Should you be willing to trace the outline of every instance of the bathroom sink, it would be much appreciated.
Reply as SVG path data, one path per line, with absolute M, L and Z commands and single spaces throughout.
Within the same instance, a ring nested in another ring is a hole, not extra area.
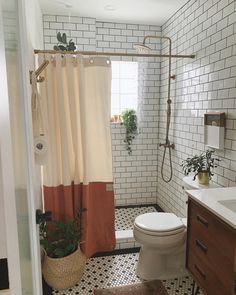
M 218 201 L 219 203 L 228 209 L 236 213 L 236 199 L 231 199 L 233 200 L 226 200 Z

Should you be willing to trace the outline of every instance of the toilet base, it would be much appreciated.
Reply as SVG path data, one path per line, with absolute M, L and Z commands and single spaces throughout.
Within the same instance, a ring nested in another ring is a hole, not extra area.
M 154 247 L 142 246 L 140 250 L 138 263 L 136 273 L 140 278 L 145 280 L 162 279 L 168 279 L 180 277 L 187 275 L 187 271 L 185 267 L 185 248 L 184 246 L 177 250 L 175 253 L 167 254 L 166 255 L 161 253 Z

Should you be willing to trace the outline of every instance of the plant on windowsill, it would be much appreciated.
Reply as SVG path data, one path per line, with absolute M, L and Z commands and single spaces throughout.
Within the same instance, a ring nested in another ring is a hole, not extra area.
M 45 252 L 42 269 L 44 278 L 48 285 L 58 290 L 61 290 L 69 288 L 75 285 L 82 277 L 85 265 L 86 259 L 80 250 L 81 233 L 80 220 L 81 214 L 84 210 L 83 209 L 79 211 L 77 218 L 65 223 L 59 220 L 51 222 L 40 221 L 39 227 L 40 231 L 40 242 Z
M 57 35 L 58 44 L 53 46 L 54 50 L 59 51 L 75 51 L 76 49 L 75 43 L 74 43 L 71 38 L 68 43 L 67 40 L 67 38 L 66 33 L 60 34 L 62 33 L 58 32 Z
M 126 144 L 126 148 L 130 156 L 132 153 L 132 147 L 131 149 L 132 142 L 135 137 L 137 134 L 137 118 L 136 111 L 132 109 L 128 109 L 122 112 L 120 117 L 121 119 L 121 125 L 124 125 L 126 129 L 126 132 L 124 141 Z
M 190 175 L 188 174 L 192 172 L 194 173 L 193 180 L 195 180 L 197 176 L 199 184 L 207 185 L 214 174 L 213 175 L 212 169 L 218 167 L 220 159 L 214 157 L 214 150 L 206 150 L 206 151 L 200 154 L 201 155 L 196 155 L 191 158 L 190 157 L 183 161 L 181 165 L 185 175 Z

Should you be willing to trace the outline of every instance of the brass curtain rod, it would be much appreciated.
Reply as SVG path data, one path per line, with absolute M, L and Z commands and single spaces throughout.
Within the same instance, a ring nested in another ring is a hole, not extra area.
M 100 56 L 113 56 L 136 57 L 164 57 L 168 58 L 169 56 L 170 55 L 162 54 L 144 54 L 132 53 L 112 52 L 106 52 L 86 51 L 66 51 L 46 50 L 41 50 L 35 49 L 34 52 L 36 54 L 42 53 L 47 54 L 71 54 L 75 55 L 79 54 L 83 55 Z M 195 58 L 195 55 L 191 54 L 193 55 L 171 55 L 172 58 Z

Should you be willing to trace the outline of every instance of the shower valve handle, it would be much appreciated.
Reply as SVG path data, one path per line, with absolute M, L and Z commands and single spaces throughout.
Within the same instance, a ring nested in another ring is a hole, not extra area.
M 166 148 L 170 148 L 174 149 L 175 148 L 175 144 L 173 143 L 174 144 L 170 144 L 169 142 L 167 143 L 159 144 L 160 147 L 163 146 Z

